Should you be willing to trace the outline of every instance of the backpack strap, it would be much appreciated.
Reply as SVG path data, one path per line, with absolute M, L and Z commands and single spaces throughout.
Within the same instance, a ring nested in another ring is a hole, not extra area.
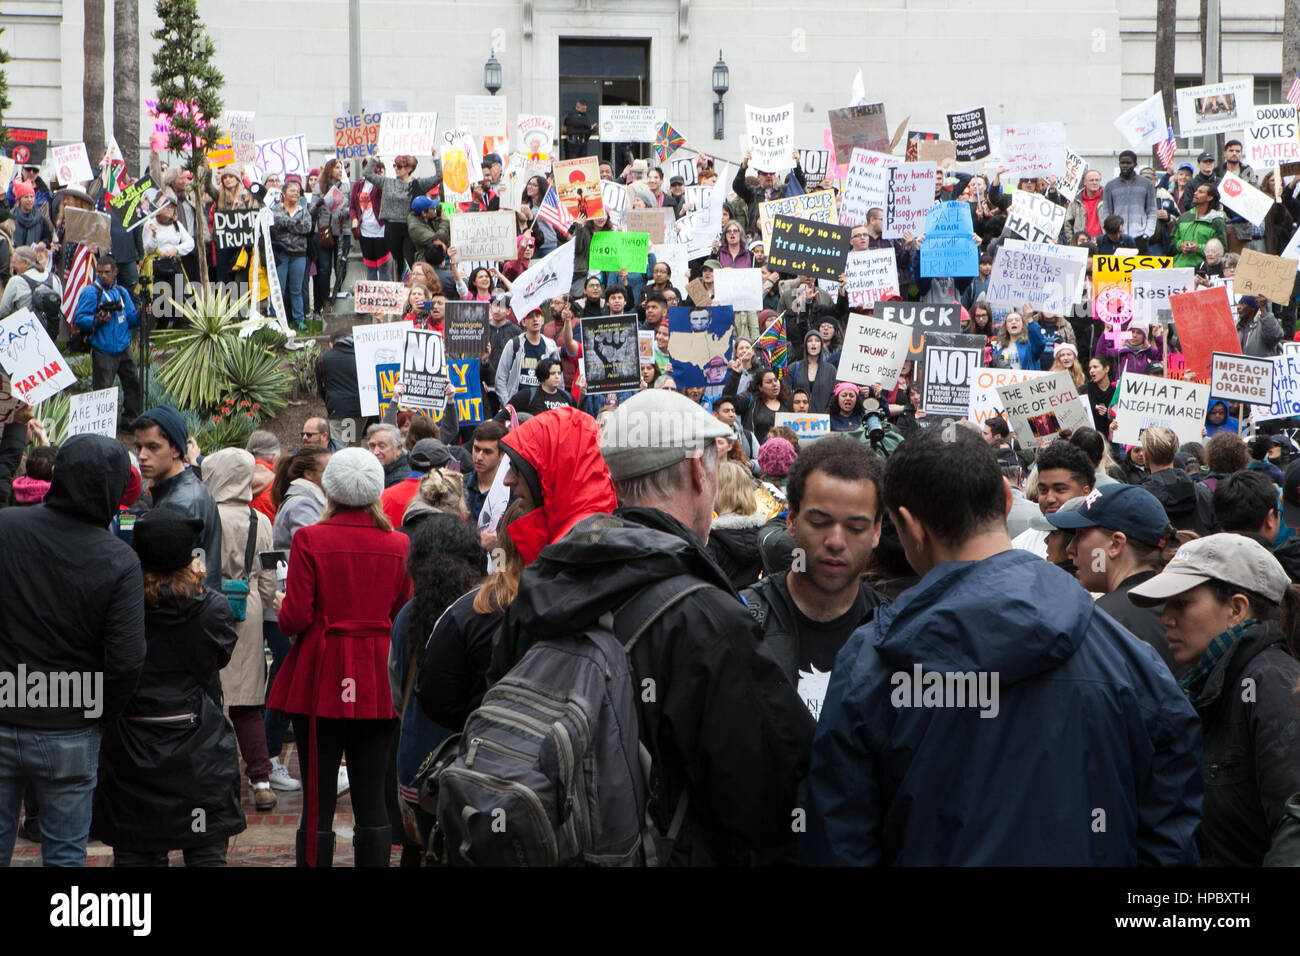
M 243 579 L 248 582 L 251 578 L 251 569 L 255 554 L 257 525 L 257 511 L 249 505 L 249 529 L 246 546 Z

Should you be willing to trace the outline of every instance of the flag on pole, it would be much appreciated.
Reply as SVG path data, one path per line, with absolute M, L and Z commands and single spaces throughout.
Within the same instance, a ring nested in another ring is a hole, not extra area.
M 653 145 L 657 158 L 660 163 L 666 162 L 670 155 L 685 144 L 685 138 L 666 122 L 661 125 Z
M 752 343 L 765 354 L 770 368 L 779 371 L 785 368 L 788 346 L 785 328 L 784 312 L 772 322 L 772 324 Z
M 560 232 L 567 235 L 574 220 L 565 207 L 559 202 L 557 193 L 553 185 L 548 190 L 538 210 L 537 218 L 549 223 Z
M 80 243 L 65 282 L 61 306 L 63 314 L 70 326 L 75 316 L 76 307 L 81 291 L 89 286 L 93 280 L 95 267 L 94 248 L 90 243 Z
M 121 191 L 121 177 L 126 169 L 125 159 L 116 141 L 113 137 L 99 165 L 102 172 L 102 181 L 105 193 L 109 198 L 114 197 Z
M 1297 76 L 1293 82 L 1285 96 L 1286 100 L 1293 105 L 1300 107 L 1300 76 Z
M 860 68 L 856 74 L 851 86 L 850 100 L 849 107 L 867 105 L 867 101 L 862 72 Z
M 1156 146 L 1156 151 L 1162 165 L 1165 170 L 1170 170 L 1176 153 L 1177 145 L 1171 126 L 1167 126 L 1167 138 Z

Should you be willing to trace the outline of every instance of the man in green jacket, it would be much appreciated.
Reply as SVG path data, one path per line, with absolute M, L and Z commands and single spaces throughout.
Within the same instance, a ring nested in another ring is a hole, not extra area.
M 1210 239 L 1217 238 L 1227 250 L 1226 222 L 1220 206 L 1219 193 L 1216 185 L 1202 184 L 1196 187 L 1192 198 L 1193 206 L 1180 216 L 1174 229 L 1170 250 L 1175 252 L 1173 268 L 1195 267 L 1203 262 L 1205 245 Z
M 450 244 L 450 224 L 448 219 L 443 216 L 441 206 L 425 196 L 418 196 L 412 201 L 411 210 L 407 218 L 408 236 L 415 250 L 413 262 L 428 261 L 428 249 L 435 240 L 440 239 L 446 244 Z

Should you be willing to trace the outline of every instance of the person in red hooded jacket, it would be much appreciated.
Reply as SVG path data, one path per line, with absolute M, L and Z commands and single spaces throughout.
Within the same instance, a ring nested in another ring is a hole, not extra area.
M 334 846 L 333 820 L 340 760 L 346 755 L 354 816 L 355 863 L 359 866 L 387 866 L 392 841 L 384 790 L 397 723 L 387 672 L 392 621 L 413 594 L 406 568 L 409 538 L 394 531 L 379 502 L 384 488 L 383 468 L 375 457 L 363 449 L 345 449 L 332 456 L 321 479 L 328 504 L 318 523 L 298 529 L 292 539 L 286 588 L 276 598 L 279 626 L 294 642 L 276 677 L 267 706 L 291 714 L 307 793 L 297 837 L 297 865 L 331 866 Z

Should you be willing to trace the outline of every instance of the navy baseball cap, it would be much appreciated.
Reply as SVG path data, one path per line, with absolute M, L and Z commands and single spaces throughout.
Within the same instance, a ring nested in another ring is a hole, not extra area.
M 1092 527 L 1103 527 L 1122 532 L 1131 539 L 1159 549 L 1166 545 L 1165 535 L 1168 519 L 1164 508 L 1156 497 L 1138 485 L 1116 484 L 1095 488 L 1085 497 L 1083 505 L 1077 510 L 1046 515 L 1046 520 L 1056 528 L 1073 529 Z

